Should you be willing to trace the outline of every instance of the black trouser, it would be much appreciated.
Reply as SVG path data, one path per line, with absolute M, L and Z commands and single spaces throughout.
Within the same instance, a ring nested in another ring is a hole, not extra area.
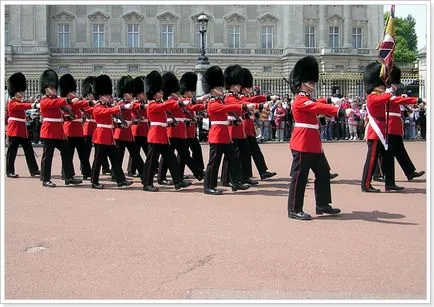
M 33 142 L 38 143 L 39 143 L 40 139 L 40 128 L 41 124 L 40 123 L 39 118 L 35 118 L 32 122 L 32 138 Z
M 239 161 L 241 165 L 241 172 L 240 177 L 242 183 L 249 179 L 249 163 L 250 157 L 247 139 L 232 139 L 232 143 Z M 223 184 L 228 184 L 230 181 L 229 163 L 229 159 L 228 154 L 224 156 L 221 174 L 221 180 Z
M 161 155 L 167 165 L 173 180 L 173 183 L 176 184 L 182 181 L 178 163 L 176 161 L 176 157 L 173 150 L 169 144 L 163 144 L 149 143 L 148 148 L 148 154 L 145 163 L 143 172 L 141 176 L 143 186 L 153 186 L 153 178 L 156 171 L 158 167 L 158 159 L 161 153 Z
M 116 146 L 115 145 L 117 152 L 118 152 L 121 164 L 122 165 L 125 153 L 125 149 L 126 147 L 128 151 L 135 164 L 137 167 L 139 173 L 141 176 L 144 168 L 144 164 L 143 160 L 140 155 L 139 150 L 139 149 L 136 144 L 137 143 L 120 140 L 115 140 Z M 113 169 L 112 171 L 112 178 L 113 176 Z
M 88 161 L 90 161 L 90 157 L 92 148 L 92 136 L 85 136 L 84 138 L 85 142 L 86 156 Z M 110 168 L 107 156 L 104 156 L 102 160 L 102 170 L 109 170 Z M 82 170 L 82 165 L 81 168 Z
M 112 166 L 113 177 L 118 184 L 126 180 L 124 173 L 122 169 L 121 161 L 117 151 L 114 145 L 95 144 L 95 150 L 94 159 L 92 167 L 91 181 L 94 185 L 99 183 L 99 176 L 103 162 L 109 158 Z
M 76 148 L 79 157 L 80 163 L 81 173 L 83 176 L 90 177 L 91 175 L 91 167 L 89 161 L 89 159 L 90 151 L 88 155 L 88 149 L 86 148 L 85 141 L 84 137 L 68 137 L 67 140 L 69 151 L 69 156 L 70 154 L 72 161 L 74 156 L 75 150 Z M 73 175 L 75 175 L 75 171 L 73 167 Z M 63 166 L 62 168 L 62 175 L 63 173 Z
M 232 143 L 228 144 L 210 144 L 209 159 L 205 174 L 204 185 L 204 189 L 211 188 L 217 188 L 217 182 L 218 172 L 220 165 L 223 152 L 227 158 L 228 156 L 228 165 L 232 184 L 240 183 L 240 162 L 234 148 Z
M 403 139 L 401 135 L 395 135 L 389 134 L 388 137 L 388 143 L 391 148 L 391 149 L 399 164 L 407 177 L 413 173 L 416 169 L 409 156 L 404 146 Z
M 379 152 L 382 156 L 381 166 L 385 179 L 385 185 L 390 186 L 395 185 L 395 175 L 393 163 L 393 155 L 390 149 L 385 151 L 383 144 L 378 140 L 367 140 L 368 150 L 363 172 L 361 186 L 362 190 L 366 190 L 371 186 L 371 182 L 375 166 L 377 162 Z
M 299 152 L 294 150 L 292 151 L 293 159 L 291 170 L 291 179 L 288 198 L 288 212 L 293 211 L 298 212 L 303 211 L 304 198 L 305 190 L 308 179 L 309 170 L 312 169 L 315 175 L 314 189 L 315 193 L 316 208 L 327 207 L 331 202 L 331 194 L 330 179 L 328 163 L 325 157 L 324 153 L 317 153 Z
M 204 163 L 201 145 L 200 144 L 198 138 L 188 138 L 187 141 L 187 148 L 191 150 L 193 160 L 194 160 L 198 167 L 202 170 L 205 168 Z M 177 161 L 180 166 L 180 170 L 183 175 L 184 173 L 185 167 L 185 163 L 181 156 L 180 156 L 178 152 L 177 157 Z
M 73 167 L 72 158 L 70 155 L 70 151 L 68 147 L 68 143 L 64 140 L 58 139 L 44 139 L 43 155 L 41 161 L 41 175 L 40 179 L 44 182 L 51 180 L 51 175 L 52 161 L 55 147 L 60 151 L 63 169 L 64 171 L 64 179 L 71 179 L 73 176 Z
M 187 140 L 180 138 L 170 138 L 170 147 L 173 153 L 175 149 L 180 157 L 180 162 L 178 165 L 178 169 L 180 170 L 180 163 L 182 163 L 188 167 L 192 172 L 195 177 L 197 177 L 201 175 L 203 171 L 199 166 L 197 162 L 191 157 L 188 149 Z M 166 180 L 167 168 L 169 167 L 163 157 L 160 161 L 159 165 L 158 174 L 158 180 Z M 183 177 L 183 173 L 181 173 L 182 179 Z M 178 163 L 177 160 L 174 161 Z
M 32 175 L 39 170 L 36 160 L 35 155 L 30 139 L 21 137 L 8 137 L 8 141 L 9 143 L 6 158 L 6 174 L 15 174 L 15 169 L 14 165 L 19 145 L 21 145 L 23 149 L 28 168 L 31 175 Z
M 141 148 L 144 152 L 146 157 L 148 153 L 148 146 L 147 137 L 143 136 L 135 136 L 134 139 L 135 144 L 136 144 L 139 151 L 139 156 L 140 154 L 140 150 Z M 136 163 L 135 163 L 130 154 L 128 161 L 128 165 L 127 170 L 129 174 L 135 174 L 137 169 Z
M 268 169 L 266 165 L 264 157 L 257 141 L 256 137 L 252 136 L 247 136 L 247 140 L 249 151 L 249 158 L 247 159 L 248 175 L 247 173 L 248 178 L 253 176 L 252 169 L 252 164 L 250 156 L 253 158 L 254 162 L 259 173 L 260 174 L 264 174 Z

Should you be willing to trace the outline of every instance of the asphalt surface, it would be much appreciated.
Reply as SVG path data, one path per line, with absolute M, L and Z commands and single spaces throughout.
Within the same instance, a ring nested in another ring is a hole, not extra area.
M 65 186 L 60 177 L 60 157 L 57 151 L 53 166 L 53 182 L 59 185 L 55 189 L 43 188 L 39 179 L 30 177 L 20 148 L 15 171 L 22 176 L 18 179 L 5 178 L 5 299 L 130 299 L 149 300 L 172 299 L 178 300 L 239 299 L 295 300 L 316 299 L 427 299 L 427 214 L 426 175 L 409 183 L 396 163 L 396 183 L 406 188 L 402 193 L 384 193 L 384 183 L 374 182 L 374 186 L 383 190 L 379 194 L 361 192 L 360 183 L 367 147 L 364 142 L 324 143 L 324 149 L 333 171 L 340 175 L 332 181 L 333 206 L 343 209 L 337 217 L 315 217 L 313 174 L 306 190 L 304 210 L 314 216 L 313 221 L 296 221 L 287 218 L 287 199 L 290 167 L 292 158 L 287 144 L 261 144 L 270 171 L 276 171 L 278 175 L 248 190 L 234 193 L 227 188 L 222 196 L 204 195 L 202 184 L 194 180 L 189 188 L 177 192 L 173 187 L 162 187 L 158 193 L 143 192 L 138 177 L 130 188 L 119 189 L 103 175 L 100 180 L 108 187 L 104 190 L 92 190 L 88 181 L 79 186 Z M 426 142 L 410 142 L 405 144 L 417 170 L 426 170 Z M 208 158 L 208 146 L 202 145 L 206 164 Z M 43 148 L 36 148 L 39 164 Z M 80 173 L 77 154 L 75 160 L 76 172 Z

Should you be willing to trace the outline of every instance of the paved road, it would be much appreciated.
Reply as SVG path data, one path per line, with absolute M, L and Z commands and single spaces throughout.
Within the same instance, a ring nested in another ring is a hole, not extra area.
M 249 190 L 235 193 L 228 190 L 221 196 L 203 195 L 201 184 L 195 181 L 193 186 L 180 192 L 168 187 L 157 193 L 142 192 L 138 178 L 130 189 L 118 190 L 105 176 L 103 182 L 111 188 L 100 191 L 90 189 L 88 182 L 78 187 L 66 187 L 60 179 L 60 158 L 56 156 L 53 171 L 58 188 L 44 189 L 38 179 L 29 177 L 22 154 L 17 157 L 16 168 L 22 179 L 6 179 L 5 212 L 5 299 L 344 299 L 425 299 L 427 295 L 426 282 L 427 211 L 425 177 L 408 183 L 397 165 L 397 183 L 406 187 L 403 193 L 368 194 L 360 192 L 360 179 L 367 147 L 363 142 L 324 144 L 325 152 L 334 171 L 340 174 L 332 183 L 333 205 L 344 210 L 339 217 L 321 217 L 305 222 L 288 219 L 286 210 L 289 170 L 292 159 L 287 144 L 261 144 L 270 170 L 278 171 L 278 176 Z M 410 142 L 406 146 L 418 170 L 426 169 L 426 143 Z M 314 213 L 313 182 L 306 189 L 305 212 Z M 206 160 L 209 147 L 203 146 Z M 376 182 L 375 187 L 385 188 Z M 41 147 L 36 153 L 41 157 Z

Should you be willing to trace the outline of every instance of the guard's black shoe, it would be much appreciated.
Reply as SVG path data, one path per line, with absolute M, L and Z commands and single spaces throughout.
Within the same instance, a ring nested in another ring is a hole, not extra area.
M 408 176 L 407 177 L 408 181 L 410 181 L 417 177 L 423 176 L 425 173 L 425 171 L 422 171 L 418 172 L 414 171 L 413 173 Z
M 173 185 L 173 182 L 169 180 L 158 180 L 158 184 L 161 185 Z
M 182 188 L 185 188 L 191 185 L 191 182 L 183 181 L 181 181 L 179 182 L 174 185 L 176 190 L 178 190 Z
M 92 188 L 95 189 L 104 189 L 104 185 L 103 185 L 99 183 L 92 183 Z
M 110 174 L 111 174 L 111 169 L 110 168 L 108 169 L 103 169 L 102 172 L 103 175 Z
M 366 189 L 362 188 L 362 192 L 374 193 L 378 193 L 381 192 L 380 189 L 373 188 L 372 186 L 368 186 L 370 187 Z
M 158 190 L 158 188 L 152 185 L 150 186 L 143 186 L 143 191 L 153 192 L 157 192 Z
M 234 192 L 238 190 L 246 190 L 250 188 L 252 186 L 249 184 L 241 183 L 231 184 L 232 191 L 234 191 Z
M 12 178 L 18 178 L 19 176 L 19 175 L 14 173 L 11 173 L 7 174 L 7 177 Z
M 385 178 L 382 176 L 373 176 L 373 180 L 379 182 L 385 182 Z
M 335 215 L 340 213 L 341 211 L 341 210 L 337 208 L 333 208 L 330 206 L 326 207 L 317 207 L 316 210 L 316 214 L 319 215 L 326 214 Z
M 204 179 L 205 175 L 205 173 L 203 172 L 199 174 L 196 176 L 196 177 L 198 181 L 200 181 Z
M 242 183 L 248 184 L 252 186 L 260 184 L 259 183 L 259 182 L 255 180 L 248 179 Z
M 291 218 L 299 220 L 310 220 L 312 219 L 311 215 L 303 212 L 304 211 L 297 212 L 293 211 L 289 211 L 288 213 L 288 217 Z
M 124 181 L 117 183 L 117 186 L 120 187 L 127 187 L 133 184 L 133 181 L 124 180 Z
M 139 176 L 138 173 L 134 173 L 128 172 L 127 175 L 129 177 L 138 177 Z
M 77 185 L 82 183 L 82 180 L 81 179 L 69 178 L 70 179 L 65 179 L 65 185 L 71 185 L 69 184 Z
M 385 191 L 399 191 L 404 190 L 404 187 L 399 186 L 395 185 L 390 185 L 392 186 L 385 186 Z
M 39 170 L 36 171 L 32 173 L 31 172 L 31 177 L 41 176 L 39 175 L 41 174 Z
M 270 172 L 266 171 L 265 173 L 260 174 L 261 181 L 262 180 L 264 180 L 268 178 L 274 177 L 277 173 L 275 172 Z
M 90 180 L 90 177 L 92 176 L 88 175 L 83 175 L 83 180 Z
M 229 183 L 224 182 L 224 184 L 222 181 L 222 186 L 227 187 L 231 187 L 232 185 L 233 184 Z
M 330 173 L 330 180 L 334 179 L 334 178 L 338 177 L 338 174 L 336 173 Z
M 56 187 L 56 184 L 50 181 L 47 181 L 43 182 L 43 187 L 49 187 L 53 188 Z
M 224 192 L 222 190 L 218 190 L 214 188 L 205 188 L 204 190 L 204 194 L 216 195 L 220 195 Z

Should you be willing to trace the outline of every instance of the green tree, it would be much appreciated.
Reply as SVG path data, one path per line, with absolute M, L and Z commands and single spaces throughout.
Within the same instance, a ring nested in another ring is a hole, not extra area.
M 415 29 L 416 22 L 415 18 L 409 15 L 405 18 L 395 17 L 394 24 L 395 22 L 396 39 L 396 43 L 394 56 L 394 60 L 398 63 L 411 63 L 416 60 L 417 50 L 417 37 Z M 387 11 L 384 15 L 384 20 L 386 21 L 389 14 Z

